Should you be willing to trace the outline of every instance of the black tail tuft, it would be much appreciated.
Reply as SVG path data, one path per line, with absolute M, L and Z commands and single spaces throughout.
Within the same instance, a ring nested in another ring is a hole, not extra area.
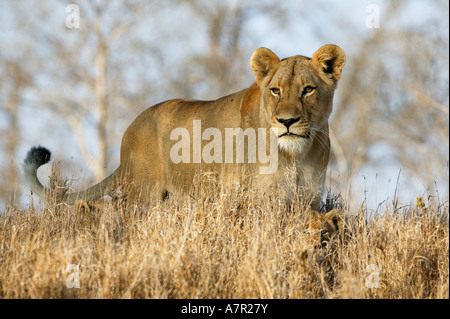
M 47 149 L 41 146 L 37 146 L 39 147 L 33 147 L 29 150 L 25 159 L 24 162 L 25 165 L 37 165 L 38 167 L 45 164 L 49 162 L 51 157 L 51 152 Z

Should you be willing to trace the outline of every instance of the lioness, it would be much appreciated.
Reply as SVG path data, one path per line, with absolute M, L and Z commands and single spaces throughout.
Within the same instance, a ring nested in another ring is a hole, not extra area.
M 177 99 L 154 105 L 139 115 L 126 131 L 122 141 L 120 166 L 105 180 L 83 191 L 68 194 L 64 200 L 71 205 L 79 199 L 90 202 L 101 197 L 125 180 L 130 184 L 129 196 L 144 203 L 179 191 L 186 192 L 191 190 L 194 177 L 201 172 L 213 172 L 222 176 L 224 183 L 239 182 L 252 175 L 252 185 L 263 192 L 272 189 L 282 190 L 288 196 L 297 190 L 312 202 L 312 209 L 318 209 L 324 189 L 324 183 L 330 150 L 330 142 L 328 134 L 328 119 L 331 112 L 334 92 L 345 62 L 345 53 L 337 45 L 325 45 L 315 52 L 312 58 L 299 55 L 281 60 L 268 48 L 258 48 L 251 57 L 250 66 L 256 80 L 249 88 L 213 101 L 204 101 Z M 34 193 L 43 196 L 45 189 L 37 178 L 37 169 L 50 160 L 50 152 L 43 147 L 30 149 L 24 162 L 24 169 L 27 182 Z M 250 153 L 251 143 L 245 146 L 245 160 L 237 161 L 238 136 L 245 136 L 249 140 L 257 135 L 259 139 L 252 142 L 260 147 L 258 155 L 274 154 L 275 164 L 269 172 L 261 173 L 261 168 L 267 167 L 267 161 L 256 161 L 255 153 Z M 231 129 L 237 142 L 230 155 L 224 144 L 206 141 L 229 134 Z M 296 190 L 288 183 L 286 175 L 294 170 Z M 191 143 L 182 140 L 193 136 Z M 225 153 L 225 162 L 220 155 Z M 276 144 L 273 150 L 274 135 Z M 263 136 L 266 143 L 262 143 Z

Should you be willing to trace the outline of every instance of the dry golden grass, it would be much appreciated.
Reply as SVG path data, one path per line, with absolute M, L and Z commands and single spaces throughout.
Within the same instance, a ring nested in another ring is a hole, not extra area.
M 294 202 L 292 211 L 287 211 L 283 203 L 276 196 L 263 198 L 242 188 L 226 191 L 220 190 L 214 196 L 172 197 L 149 208 L 139 208 L 129 204 L 123 211 L 120 205 L 108 204 L 98 212 L 87 214 L 57 202 L 52 198 L 46 200 L 42 209 L 7 209 L 0 217 L 0 298 L 449 298 L 449 238 L 448 205 L 427 207 L 419 203 L 399 209 L 388 209 L 380 215 L 369 217 L 364 209 L 354 213 L 348 225 L 353 236 L 322 249 L 313 247 L 306 227 L 305 213 L 300 202 Z M 79 288 L 67 288 L 65 279 L 74 272 L 65 272 L 68 264 L 79 264 Z M 377 283 L 377 269 L 379 287 L 371 285 Z

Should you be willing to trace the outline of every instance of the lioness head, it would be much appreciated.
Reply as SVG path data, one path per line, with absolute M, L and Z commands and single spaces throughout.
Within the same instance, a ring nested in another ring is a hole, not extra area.
M 250 65 L 261 91 L 261 102 L 265 107 L 265 117 L 278 136 L 279 148 L 287 152 L 296 154 L 305 153 L 312 144 L 313 138 L 317 131 L 323 128 L 327 121 L 332 109 L 333 94 L 345 63 L 345 54 L 337 45 L 325 45 L 315 52 L 312 58 L 305 57 L 300 55 L 280 60 L 277 55 L 267 48 L 259 48 L 253 54 L 250 61 Z

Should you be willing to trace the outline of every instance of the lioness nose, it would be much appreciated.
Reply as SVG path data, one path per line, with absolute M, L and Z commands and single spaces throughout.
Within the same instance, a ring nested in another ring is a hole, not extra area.
M 281 123 L 287 127 L 285 128 L 288 128 L 293 124 L 299 121 L 300 119 L 300 117 L 296 118 L 289 118 L 287 119 L 277 118 L 277 121 Z

